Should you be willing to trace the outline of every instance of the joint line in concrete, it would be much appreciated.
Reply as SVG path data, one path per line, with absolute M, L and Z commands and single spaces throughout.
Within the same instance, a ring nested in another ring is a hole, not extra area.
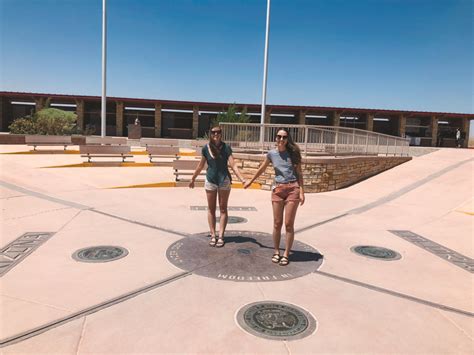
M 89 210 L 93 212 L 124 221 L 145 227 L 150 228 L 168 233 L 177 235 L 183 237 L 188 237 L 191 235 L 190 234 L 177 231 L 160 227 L 133 220 L 123 217 L 118 216 L 94 209 Z
M 474 317 L 474 313 L 468 311 L 462 310 L 441 304 L 436 303 L 429 301 L 405 294 L 383 288 L 340 276 L 318 270 L 313 272 L 314 273 L 344 282 L 375 291 L 384 293 L 393 296 L 405 299 L 414 302 L 418 303 L 445 311 L 455 313 L 473 318 Z
M 0 348 L 14 344 L 25 340 L 72 321 L 99 311 L 132 298 L 183 278 L 192 274 L 191 272 L 183 272 L 143 287 L 96 305 L 74 313 L 70 315 L 35 328 L 4 339 L 0 339 Z
M 65 200 L 57 198 L 41 193 L 26 189 L 22 187 L 2 181 L 0 181 L 0 185 L 8 189 L 12 190 L 34 197 L 46 200 L 52 202 L 79 209 L 83 210 L 86 209 L 90 209 L 91 207 L 80 204 Z

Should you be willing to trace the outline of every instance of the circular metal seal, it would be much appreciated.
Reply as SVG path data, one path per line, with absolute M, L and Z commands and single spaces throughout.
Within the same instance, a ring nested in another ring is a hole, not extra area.
M 381 260 L 391 261 L 400 259 L 401 255 L 395 251 L 386 248 L 373 246 L 368 246 L 362 245 L 364 246 L 355 246 L 351 248 L 351 251 L 360 255 Z
M 116 246 L 95 246 L 81 249 L 75 252 L 72 256 L 75 260 L 83 262 L 94 262 L 96 263 L 101 262 L 105 262 L 114 261 L 124 257 L 128 255 L 128 251 L 124 248 Z
M 240 309 L 236 316 L 237 323 L 246 331 L 253 335 L 274 340 L 294 340 L 303 338 L 315 332 L 317 323 L 313 316 L 305 310 L 297 306 L 281 302 L 268 301 L 266 302 L 258 302 L 247 305 Z
M 259 282 L 288 280 L 303 276 L 316 271 L 322 263 L 323 257 L 317 250 L 310 246 L 297 240 L 294 241 L 292 251 L 290 255 L 290 263 L 286 266 L 281 266 L 271 261 L 273 253 L 273 240 L 271 234 L 251 231 L 225 231 L 225 244 L 223 248 L 210 247 L 208 233 L 202 233 L 181 239 L 171 245 L 166 252 L 169 261 L 176 266 L 186 271 L 190 271 L 198 275 L 227 281 L 242 282 Z M 283 236 L 280 245 L 284 245 L 285 240 Z M 283 254 L 282 247 L 279 252 Z
M 247 223 L 247 219 L 242 217 L 236 216 L 229 216 L 228 218 L 228 222 L 226 223 L 230 224 Z M 217 223 L 219 223 L 219 217 L 217 217 L 216 220 Z

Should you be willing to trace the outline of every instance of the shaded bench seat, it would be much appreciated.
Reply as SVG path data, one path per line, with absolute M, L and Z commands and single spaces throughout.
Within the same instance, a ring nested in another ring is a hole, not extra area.
M 73 145 L 71 138 L 71 136 L 63 136 L 41 135 L 25 135 L 25 143 L 29 146 L 33 146 L 35 151 L 37 146 L 64 146 L 65 151 L 68 145 Z
M 180 151 L 179 147 L 175 146 L 176 147 L 168 146 L 147 146 L 146 150 L 149 156 L 150 162 L 151 163 L 153 162 L 153 158 L 172 158 L 177 160 L 180 158 L 179 155 Z
M 182 159 L 173 161 L 172 166 L 174 170 L 175 180 L 176 182 L 180 182 L 184 181 L 189 182 L 194 172 L 200 161 L 198 160 L 187 160 Z M 207 164 L 205 164 L 201 172 L 198 176 L 199 181 L 204 181 L 205 174 L 206 172 Z M 183 179 L 182 176 L 185 176 L 189 178 Z
M 200 151 L 199 147 L 200 148 L 201 148 L 208 143 L 209 143 L 209 141 L 204 139 L 200 139 L 202 140 L 192 140 L 191 143 L 191 147 L 196 148 Z
M 128 141 L 126 137 L 102 137 L 86 136 L 86 145 L 122 145 L 126 146 Z
M 119 145 L 80 145 L 80 151 L 81 157 L 87 157 L 90 163 L 92 158 L 121 158 L 123 163 L 126 159 L 134 156 L 131 153 L 131 149 L 129 146 Z
M 179 140 L 177 139 L 172 139 L 152 138 L 141 138 L 140 140 L 140 144 L 142 147 L 155 146 L 179 147 Z

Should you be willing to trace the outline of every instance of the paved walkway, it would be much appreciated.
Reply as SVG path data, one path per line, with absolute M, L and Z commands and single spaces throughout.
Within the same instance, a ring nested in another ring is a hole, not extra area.
M 228 225 L 229 235 L 236 237 L 221 250 L 206 247 L 206 211 L 192 206 L 206 206 L 203 188 L 108 189 L 109 187 L 170 181 L 173 173 L 169 167 L 137 168 L 113 167 L 81 168 L 42 168 L 49 166 L 80 163 L 83 159 L 74 155 L 0 155 L 1 247 L 0 267 L 10 260 L 9 268 L 0 279 L 1 305 L 0 335 L 3 353 L 243 353 L 293 354 L 298 353 L 472 353 L 474 348 L 473 246 L 473 180 L 474 154 L 472 150 L 439 149 L 345 189 L 321 194 L 307 194 L 307 202 L 297 213 L 296 238 L 308 255 L 318 255 L 318 263 L 300 257 L 286 268 L 270 263 L 272 251 L 266 238 L 272 227 L 269 191 L 233 189 L 229 205 L 252 208 L 231 210 L 229 215 L 246 218 L 246 223 Z M 270 340 L 249 335 L 236 321 L 237 312 L 247 304 L 261 301 L 285 302 L 306 310 L 317 320 L 316 332 L 297 340 Z M 101 245 L 119 246 L 128 250 L 128 255 L 118 260 L 104 263 L 85 263 L 74 260 L 71 254 L 82 248 Z M 392 261 L 384 261 L 357 255 L 350 250 L 357 245 L 379 246 L 396 251 L 402 258 Z M 269 272 L 279 276 L 297 270 L 307 270 L 301 275 L 277 280 L 257 278 Z M 187 258 L 196 257 L 197 263 L 208 260 L 208 276 L 202 276 L 202 264 L 191 264 Z M 23 146 L 0 146 L 1 153 L 27 149 Z M 196 246 L 184 253 L 178 246 L 191 240 Z M 238 276 L 251 271 L 256 269 L 252 279 L 238 280 Z M 222 278 L 224 267 L 234 272 L 234 279 Z M 257 257 L 244 260 L 247 253 Z

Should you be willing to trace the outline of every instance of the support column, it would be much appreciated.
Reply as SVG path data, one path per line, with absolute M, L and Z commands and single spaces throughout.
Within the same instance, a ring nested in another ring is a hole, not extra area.
M 192 131 L 192 138 L 195 139 L 197 138 L 198 134 L 199 113 L 199 107 L 197 106 L 193 106 L 193 112 Z
M 271 110 L 272 112 L 271 108 L 266 107 L 265 114 L 264 123 L 266 124 L 270 124 L 271 122 Z
M 398 132 L 399 136 L 405 138 L 406 134 L 406 118 L 404 115 L 400 115 L 399 117 L 398 128 Z
M 373 131 L 374 115 L 375 114 L 368 113 L 366 119 L 366 130 L 369 131 Z
M 461 133 L 464 134 L 465 138 L 463 142 L 463 147 L 466 148 L 468 147 L 469 138 L 470 130 L 470 119 L 466 118 L 462 118 L 462 124 Z
M 431 146 L 435 147 L 437 143 L 438 127 L 438 118 L 434 116 L 432 116 L 431 119 L 431 125 L 432 139 Z
M 298 116 L 298 124 L 303 125 L 307 124 L 306 123 L 306 111 L 302 110 L 300 110 Z
M 155 137 L 157 138 L 161 138 L 162 122 L 162 105 L 158 103 L 155 103 L 154 125 L 155 133 Z
M 340 113 L 338 112 L 334 112 L 331 114 L 332 118 L 332 125 L 335 126 L 340 126 Z
M 247 112 L 247 108 L 248 110 L 247 105 L 243 105 L 241 108 L 240 112 L 241 114 L 245 112 L 246 114 Z
M 120 137 L 122 137 L 124 133 L 124 103 L 120 101 L 116 101 L 116 135 Z
M 84 100 L 76 100 L 76 104 L 77 126 L 79 130 L 79 131 L 82 135 L 84 131 Z
M 4 127 L 4 123 L 5 125 L 6 123 L 4 119 L 4 97 L 0 97 L 0 131 L 6 131 L 7 129 L 7 127 Z
M 41 110 L 45 107 L 45 103 L 44 98 L 39 98 L 35 99 L 35 112 L 37 112 Z

